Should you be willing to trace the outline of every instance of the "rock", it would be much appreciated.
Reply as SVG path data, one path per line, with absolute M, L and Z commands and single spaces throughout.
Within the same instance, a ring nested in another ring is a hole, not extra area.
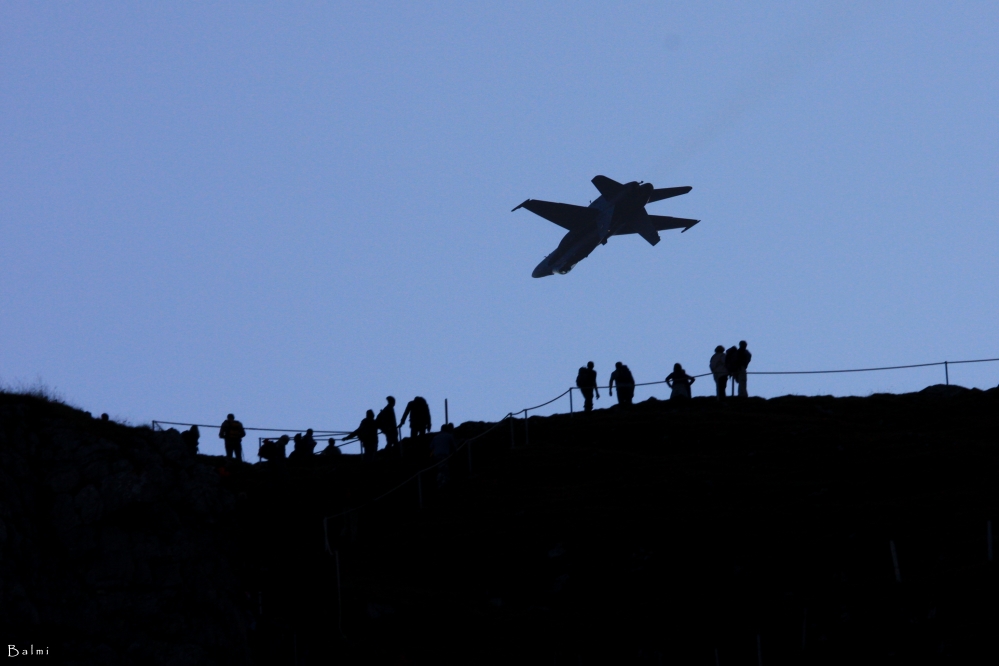
M 968 388 L 956 385 L 943 385 L 937 384 L 925 388 L 918 393 L 938 397 L 950 398 L 959 396 L 967 393 L 970 391 Z

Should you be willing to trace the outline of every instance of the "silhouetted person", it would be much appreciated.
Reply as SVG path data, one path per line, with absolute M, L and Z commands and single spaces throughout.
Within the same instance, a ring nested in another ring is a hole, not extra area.
M 442 486 L 448 483 L 449 479 L 449 474 L 447 458 L 455 452 L 456 448 L 456 441 L 453 435 L 454 425 L 447 423 L 441 428 L 441 432 L 434 437 L 431 446 L 431 453 L 434 459 L 438 464 L 437 468 L 438 470 L 437 478 L 438 486 Z
M 302 451 L 308 455 L 313 455 L 316 446 L 316 442 L 314 438 L 314 432 L 312 429 L 308 429 L 302 439 Z
M 322 456 L 339 456 L 343 454 L 337 446 L 335 438 L 328 438 L 328 446 L 319 454 Z
M 719 400 L 724 399 L 729 375 L 725 360 L 726 359 L 725 348 L 720 345 L 715 348 L 715 353 L 711 358 L 709 364 L 710 370 L 716 385 L 716 395 Z
M 592 412 L 594 392 L 599 400 L 599 391 L 597 385 L 597 373 L 594 368 L 594 364 L 591 360 L 586 367 L 581 367 L 578 372 L 576 380 L 576 385 L 580 390 L 584 398 L 584 412 Z
M 226 455 L 227 458 L 233 457 L 237 462 L 242 462 L 242 447 L 241 443 L 246 434 L 245 430 L 241 422 L 235 420 L 234 415 L 230 413 L 220 428 L 219 437 L 224 440 Z
M 615 369 L 611 374 L 609 384 L 609 395 L 613 397 L 613 388 L 616 382 L 618 389 L 618 401 L 620 405 L 631 405 L 634 393 L 635 381 L 628 367 L 620 362 L 616 362 Z
M 666 377 L 666 384 L 672 388 L 670 400 L 687 399 L 691 399 L 691 386 L 697 378 L 690 376 L 685 372 L 680 363 L 674 363 L 674 372 Z
M 102 422 L 106 423 L 109 422 L 109 415 L 106 413 L 102 413 L 100 418 Z
M 398 430 L 399 426 L 396 425 L 396 418 L 394 408 L 396 401 L 393 396 L 386 397 L 387 405 L 378 414 L 376 420 L 379 429 L 385 435 L 386 441 L 385 449 L 394 448 L 398 441 Z
M 199 429 L 197 425 L 192 425 L 190 429 L 181 433 L 182 440 L 187 450 L 196 455 L 198 452 L 200 433 Z
M 353 438 L 357 438 L 360 442 L 364 456 L 364 460 L 369 461 L 373 460 L 378 449 L 378 429 L 373 410 L 367 410 L 366 416 L 361 422 L 357 429 L 345 437 L 345 440 Z
M 410 421 L 411 433 L 412 438 L 428 433 L 432 427 L 429 406 L 424 398 L 418 396 L 408 403 L 399 424 L 400 429 L 404 424 L 408 416 Z
M 725 355 L 725 364 L 728 375 L 732 378 L 732 388 L 731 395 L 735 396 L 735 377 L 738 371 L 738 351 L 737 347 L 733 346 L 726 350 Z
M 292 453 L 288 456 L 289 461 L 300 462 L 305 462 L 313 456 L 316 443 L 314 439 L 312 429 L 308 429 L 305 435 L 297 434 L 294 437 L 294 447 Z
M 735 377 L 738 384 L 738 396 L 743 398 L 748 397 L 747 384 L 747 370 L 751 360 L 752 356 L 747 347 L 747 342 L 743 340 L 739 344 L 739 348 L 737 351 L 737 371 Z
M 267 439 L 263 440 L 258 451 L 258 457 L 264 460 L 273 461 L 282 460 L 286 459 L 286 445 L 290 442 L 290 438 L 286 435 L 282 435 L 278 440 Z

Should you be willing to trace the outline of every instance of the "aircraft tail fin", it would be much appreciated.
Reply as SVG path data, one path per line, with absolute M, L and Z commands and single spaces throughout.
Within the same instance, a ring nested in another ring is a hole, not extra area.
M 601 194 L 606 197 L 611 198 L 623 188 L 623 185 L 603 175 L 597 175 L 591 181 Z
M 570 231 L 575 230 L 589 224 L 595 223 L 599 213 L 596 209 L 568 204 L 529 199 L 512 210 L 524 208 Z

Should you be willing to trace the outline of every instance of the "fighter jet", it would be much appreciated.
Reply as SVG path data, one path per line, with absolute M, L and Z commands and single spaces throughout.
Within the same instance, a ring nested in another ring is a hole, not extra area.
M 512 210 L 524 208 L 568 230 L 557 248 L 536 267 L 532 276 L 538 278 L 556 274 L 566 274 L 580 261 L 585 258 L 600 244 L 605 244 L 611 236 L 637 233 L 653 246 L 660 241 L 659 231 L 682 228 L 684 232 L 700 221 L 648 214 L 645 209 L 646 204 L 691 192 L 691 186 L 655 189 L 652 184 L 640 182 L 619 183 L 599 174 L 591 180 L 601 195 L 587 207 L 529 199 Z

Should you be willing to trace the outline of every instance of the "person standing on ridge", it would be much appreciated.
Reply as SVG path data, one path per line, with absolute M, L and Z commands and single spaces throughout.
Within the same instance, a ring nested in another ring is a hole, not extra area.
M 744 340 L 739 342 L 739 349 L 737 350 L 736 381 L 738 384 L 738 397 L 743 398 L 748 397 L 747 384 L 747 369 L 752 357 L 747 347 L 747 342 Z
M 720 345 L 715 348 L 715 354 L 710 358 L 709 367 L 716 385 L 716 395 L 719 400 L 725 399 L 726 388 L 729 374 L 726 365 L 726 359 L 725 348 Z
M 597 383 L 597 373 L 594 368 L 594 364 L 591 360 L 586 367 L 581 367 L 578 372 L 576 380 L 576 385 L 580 390 L 584 398 L 584 412 L 590 412 L 593 408 L 593 403 L 594 391 L 598 400 L 600 398 Z
M 442 487 L 448 483 L 450 479 L 447 459 L 456 452 L 457 443 L 453 435 L 454 427 L 452 423 L 447 423 L 442 426 L 440 433 L 434 437 L 431 446 L 431 453 L 436 463 L 438 471 L 437 476 L 438 487 Z
M 738 350 L 734 345 L 726 350 L 725 355 L 725 364 L 728 376 L 732 378 L 732 386 L 731 395 L 735 396 L 735 377 L 737 372 L 738 360 Z
M 394 448 L 398 442 L 398 429 L 394 408 L 396 401 L 393 396 L 386 397 L 387 405 L 381 410 L 377 416 L 376 421 L 378 427 L 385 436 L 386 440 L 385 449 Z
M 672 390 L 670 400 L 687 399 L 691 399 L 691 385 L 695 382 L 696 378 L 690 376 L 685 372 L 680 363 L 674 363 L 674 372 L 667 376 L 665 381 Z
M 344 441 L 354 438 L 359 439 L 364 456 L 364 461 L 370 461 L 374 459 L 378 449 L 378 428 L 373 410 L 367 410 L 366 416 L 361 422 L 357 429 L 345 437 Z
M 410 421 L 411 435 L 411 439 L 429 432 L 432 427 L 429 406 L 424 398 L 417 396 L 407 404 L 399 424 L 400 429 L 404 425 L 408 416 Z
M 242 449 L 241 442 L 246 434 L 245 430 L 241 422 L 235 420 L 234 414 L 229 413 L 220 428 L 219 437 L 224 440 L 225 450 L 227 459 L 231 457 L 237 461 L 242 463 Z
M 628 367 L 620 362 L 615 363 L 615 370 L 611 373 L 608 390 L 609 395 L 613 397 L 613 388 L 616 382 L 618 388 L 618 401 L 619 405 L 631 405 L 634 393 L 635 381 Z

